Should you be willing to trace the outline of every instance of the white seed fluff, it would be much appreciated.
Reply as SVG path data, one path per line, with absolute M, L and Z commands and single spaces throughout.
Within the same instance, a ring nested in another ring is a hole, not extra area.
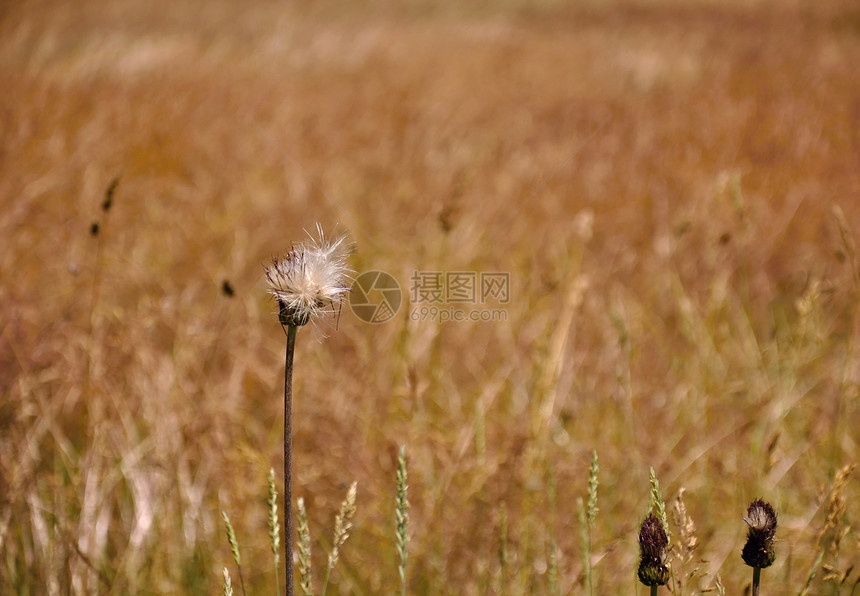
M 302 325 L 333 310 L 343 302 L 349 290 L 350 270 L 347 261 L 349 250 L 345 235 L 332 240 L 326 239 L 319 223 L 317 227 L 318 238 L 311 237 L 309 242 L 296 244 L 280 259 L 274 259 L 272 264 L 266 270 L 266 277 L 270 287 L 269 293 L 278 300 L 280 308 L 298 325 Z
M 748 513 L 744 518 L 745 523 L 751 528 L 757 530 L 763 530 L 770 524 L 770 519 L 767 513 L 763 507 L 751 507 Z

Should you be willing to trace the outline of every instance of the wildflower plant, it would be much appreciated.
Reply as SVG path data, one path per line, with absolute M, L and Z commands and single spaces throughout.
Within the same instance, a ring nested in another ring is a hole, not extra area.
M 293 596 L 291 499 L 292 501 L 292 427 L 291 420 L 293 359 L 298 328 L 334 312 L 338 312 L 349 290 L 350 271 L 347 261 L 349 251 L 345 235 L 330 241 L 326 238 L 320 225 L 317 225 L 317 238 L 311 237 L 309 242 L 294 244 L 281 259 L 275 259 L 265 271 L 270 293 L 277 301 L 279 308 L 279 321 L 285 329 L 287 337 L 284 390 L 284 533 L 286 592 L 288 596 Z
M 658 587 L 666 584 L 670 576 L 670 572 L 667 564 L 669 540 L 661 520 L 653 513 L 649 513 L 642 523 L 638 539 L 640 547 L 640 561 L 637 574 L 640 582 L 649 587 L 652 595 L 657 594 Z
M 775 559 L 774 540 L 777 524 L 777 517 L 772 505 L 758 497 L 750 503 L 744 520 L 748 527 L 747 541 L 742 551 L 742 558 L 747 565 L 753 568 L 752 596 L 757 596 L 760 592 L 760 582 L 761 570 L 772 565 Z

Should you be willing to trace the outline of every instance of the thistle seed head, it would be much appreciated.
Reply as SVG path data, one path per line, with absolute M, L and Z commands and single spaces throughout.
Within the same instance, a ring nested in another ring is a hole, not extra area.
M 772 506 L 758 497 L 751 502 L 744 520 L 748 527 L 747 541 L 742 551 L 742 558 L 747 565 L 754 568 L 765 568 L 771 566 L 775 559 L 774 540 L 777 523 L 777 516 Z
M 668 555 L 668 539 L 662 523 L 656 515 L 650 513 L 642 523 L 639 535 L 640 553 L 640 561 L 638 569 L 638 577 L 641 583 L 649 587 L 665 585 L 669 578 L 669 570 L 667 565 Z
M 272 264 L 266 270 L 266 277 L 270 287 L 269 292 L 279 303 L 279 319 L 282 325 L 302 326 L 341 305 L 349 290 L 348 282 L 351 271 L 346 263 L 349 251 L 345 235 L 332 240 L 326 239 L 319 223 L 317 229 L 318 236 L 305 243 L 294 244 L 281 259 L 274 259 Z

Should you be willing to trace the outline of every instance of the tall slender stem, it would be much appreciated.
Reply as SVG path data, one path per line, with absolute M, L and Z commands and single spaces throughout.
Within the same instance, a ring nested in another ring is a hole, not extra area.
M 650 595 L 653 596 L 657 596 L 658 592 L 658 586 L 656 585 L 652 585 L 650 588 Z
M 298 327 L 293 325 L 287 325 L 287 341 L 285 361 L 284 410 L 284 527 L 285 566 L 285 595 L 293 596 L 294 592 L 293 584 L 292 529 L 292 518 L 291 514 L 292 502 L 292 425 L 291 421 L 292 399 L 292 378 L 295 341 Z
M 760 584 L 761 570 L 762 568 L 758 567 L 754 567 L 752 586 L 752 596 L 759 596 L 760 592 Z

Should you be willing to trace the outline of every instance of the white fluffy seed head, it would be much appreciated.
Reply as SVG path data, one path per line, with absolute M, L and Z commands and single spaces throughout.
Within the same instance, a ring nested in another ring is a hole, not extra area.
M 334 311 L 343 301 L 349 291 L 350 269 L 347 262 L 349 247 L 345 236 L 340 236 L 333 240 L 326 239 L 319 223 L 317 227 L 318 238 L 311 237 L 309 242 L 296 244 L 280 259 L 274 259 L 272 264 L 266 270 L 266 277 L 270 286 L 269 293 L 275 297 L 279 303 L 280 321 L 283 325 L 302 326 L 328 312 Z

